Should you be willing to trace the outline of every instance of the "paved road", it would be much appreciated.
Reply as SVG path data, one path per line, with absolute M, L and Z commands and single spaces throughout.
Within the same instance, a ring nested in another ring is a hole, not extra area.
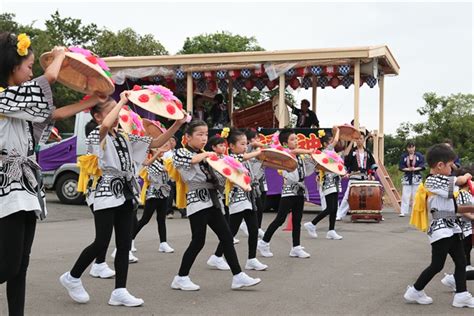
M 434 300 L 434 304 L 427 306 L 405 304 L 401 298 L 407 284 L 411 284 L 425 266 L 429 263 L 430 248 L 425 235 L 408 227 L 408 218 L 399 218 L 390 210 L 386 210 L 384 223 L 361 223 L 337 222 L 337 231 L 345 238 L 340 241 L 326 240 L 327 220 L 320 224 L 320 239 L 311 239 L 302 231 L 302 244 L 311 255 L 311 259 L 296 259 L 288 257 L 291 244 L 291 234 L 280 229 L 275 235 L 271 245 L 275 257 L 261 260 L 270 266 L 269 271 L 248 273 L 263 278 L 262 284 L 250 290 L 234 291 L 230 290 L 231 276 L 229 272 L 209 270 L 205 262 L 217 245 L 217 240 L 211 231 L 208 235 L 208 242 L 196 262 L 191 272 L 191 278 L 202 287 L 199 292 L 184 292 L 172 290 L 169 285 L 178 268 L 184 250 L 190 239 L 189 221 L 176 218 L 168 221 L 169 242 L 177 251 L 173 254 L 161 254 L 157 252 L 158 245 L 156 223 L 152 222 L 144 228 L 137 241 L 139 263 L 130 266 L 128 288 L 130 292 L 144 299 L 146 304 L 139 308 L 111 307 L 106 304 L 115 281 L 94 279 L 85 274 L 82 280 L 91 297 L 91 301 L 85 305 L 75 304 L 56 280 L 63 272 L 69 270 L 81 250 L 93 239 L 94 233 L 91 212 L 84 206 L 67 206 L 59 204 L 54 195 L 48 195 L 48 206 L 50 214 L 47 220 L 39 224 L 33 249 L 28 277 L 26 310 L 28 315 L 99 315 L 122 314 L 144 315 L 191 314 L 220 315 L 224 314 L 267 315 L 305 314 L 332 315 L 409 315 L 430 314 L 473 315 L 471 310 L 450 307 L 452 296 L 440 282 L 441 275 L 437 276 L 425 290 Z M 246 238 L 238 234 L 241 243 L 236 246 L 242 264 L 247 253 Z M 5 289 L 3 284 L 0 288 L 0 315 L 6 315 Z M 265 225 L 269 224 L 274 215 L 268 212 L 264 218 Z M 445 272 L 453 271 L 453 265 L 449 260 L 445 267 Z M 315 214 L 307 212 L 304 216 L 304 221 L 311 219 Z M 467 288 L 474 292 L 474 283 L 469 283 Z

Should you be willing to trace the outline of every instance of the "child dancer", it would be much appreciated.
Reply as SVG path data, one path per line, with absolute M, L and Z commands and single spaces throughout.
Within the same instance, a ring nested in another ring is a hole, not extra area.
M 429 304 L 433 302 L 432 298 L 427 296 L 424 289 L 434 276 L 442 270 L 449 253 L 455 264 L 455 271 L 454 275 L 456 286 L 456 292 L 452 305 L 456 307 L 469 307 L 474 308 L 474 299 L 466 289 L 466 260 L 463 248 L 461 224 L 457 218 L 456 213 L 474 212 L 474 206 L 457 205 L 454 198 L 458 191 L 458 185 L 463 185 L 473 177 L 469 173 L 459 177 L 450 176 L 456 155 L 453 150 L 444 144 L 437 144 L 429 148 L 427 152 L 427 162 L 430 168 L 430 174 L 424 183 L 420 184 L 415 201 L 411 222 L 420 214 L 431 213 L 432 219 L 428 231 L 428 236 L 432 247 L 431 263 L 420 275 L 414 284 L 408 287 L 404 295 L 406 301 L 421 304 Z
M 293 130 L 286 129 L 281 131 L 278 137 L 280 144 L 288 148 L 291 153 L 296 155 L 298 164 L 297 169 L 291 172 L 285 171 L 282 174 L 284 181 L 281 198 L 277 215 L 266 231 L 262 240 L 258 241 L 258 249 L 263 257 L 272 257 L 273 255 L 270 250 L 270 241 L 277 228 L 283 225 L 287 216 L 288 212 L 292 211 L 292 221 L 293 227 L 292 232 L 293 246 L 288 254 L 292 257 L 305 258 L 309 258 L 310 254 L 306 252 L 300 244 L 300 238 L 301 222 L 305 198 L 305 189 L 304 178 L 314 172 L 315 166 L 315 161 L 308 155 L 303 156 L 303 154 L 310 154 L 314 151 L 298 148 L 297 137 Z
M 251 278 L 241 270 L 233 244 L 232 234 L 221 210 L 221 203 L 217 190 L 219 181 L 204 159 L 215 154 L 201 151 L 207 143 L 208 128 L 206 122 L 195 120 L 189 123 L 185 131 L 186 147 L 178 149 L 173 158 L 173 167 L 177 169 L 180 177 L 176 177 L 178 194 L 176 199 L 180 199 L 184 182 L 187 187 L 187 215 L 191 225 L 192 237 L 191 243 L 184 254 L 178 274 L 174 278 L 171 284 L 172 289 L 192 291 L 199 290 L 199 286 L 193 283 L 189 277 L 189 272 L 197 256 L 205 244 L 206 229 L 207 225 L 215 232 L 223 246 L 224 254 L 233 274 L 232 289 L 253 286 L 261 282 L 259 278 Z M 174 171 L 170 169 L 170 175 L 174 175 Z
M 230 229 L 233 235 L 237 233 L 242 222 L 244 219 L 249 233 L 248 240 L 248 259 L 245 266 L 246 270 L 266 270 L 268 266 L 260 262 L 256 257 L 256 252 L 258 236 L 258 222 L 255 203 L 252 194 L 253 192 L 248 193 L 234 185 L 229 194 L 228 200 L 230 216 Z M 229 134 L 227 139 L 231 150 L 230 156 L 242 163 L 259 155 L 260 151 L 255 151 L 251 153 L 246 153 L 247 147 L 247 139 L 245 133 L 236 129 L 232 129 Z M 216 252 L 216 256 L 221 257 L 223 250 L 221 243 Z M 250 176 L 253 181 L 255 180 L 253 175 L 250 170 Z M 248 163 L 244 163 L 247 168 Z
M 114 228 L 117 250 L 114 264 L 116 269 L 115 288 L 110 297 L 109 305 L 139 306 L 143 304 L 143 300 L 135 297 L 128 292 L 126 288 L 128 269 L 128 255 L 131 245 L 132 221 L 134 205 L 138 200 L 137 195 L 139 190 L 135 175 L 136 175 L 135 165 L 143 163 L 149 147 L 155 148 L 162 146 L 183 123 L 185 119 L 178 121 L 165 133 L 155 139 L 127 134 L 117 133 L 118 117 L 121 107 L 127 103 L 128 90 L 120 94 L 120 102 L 116 103 L 113 99 L 109 98 L 100 106 L 101 114 L 104 118 L 100 127 L 89 135 L 88 142 L 94 145 L 92 148 L 98 149 L 99 164 L 102 174 L 93 193 L 93 204 L 96 235 L 94 242 L 84 249 L 71 270 L 60 277 L 60 282 L 67 290 L 71 298 L 77 302 L 84 303 L 89 302 L 89 296 L 82 284 L 80 277 L 85 270 L 109 242 L 112 231 Z
M 150 159 L 144 163 L 147 172 L 140 175 L 145 177 L 145 182 L 149 183 L 148 189 L 142 187 L 142 196 L 141 201 L 145 206 L 143 214 L 133 232 L 132 239 L 135 239 L 142 228 L 148 223 L 156 210 L 156 218 L 158 225 L 158 230 L 160 241 L 158 252 L 171 253 L 175 250 L 167 243 L 166 228 L 166 222 L 167 200 L 169 197 L 170 192 L 169 177 L 164 167 L 161 159 L 164 153 L 169 150 L 170 146 L 169 141 L 167 143 L 158 149 L 156 151 Z
M 323 211 L 316 216 L 311 222 L 306 222 L 304 226 L 310 236 L 317 239 L 316 225 L 324 218 L 329 215 L 329 230 L 326 235 L 326 239 L 341 240 L 343 237 L 337 234 L 335 230 L 335 224 L 338 207 L 338 196 L 342 189 L 341 186 L 341 180 L 340 176 L 332 172 L 319 170 L 319 191 L 321 199 L 321 206 Z M 327 150 L 331 151 L 333 155 L 338 155 L 334 151 L 334 146 L 339 142 L 339 129 L 335 125 L 336 132 L 334 137 L 325 135 L 322 139 L 323 147 Z

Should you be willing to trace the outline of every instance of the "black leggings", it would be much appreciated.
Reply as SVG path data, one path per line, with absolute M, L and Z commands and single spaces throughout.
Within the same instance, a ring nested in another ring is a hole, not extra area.
M 470 235 L 464 238 L 464 251 L 466 259 L 466 265 L 471 265 L 471 258 L 470 254 L 472 249 L 472 235 Z
M 148 224 L 150 220 L 155 212 L 157 213 L 156 218 L 158 225 L 158 229 L 159 237 L 161 242 L 166 242 L 167 240 L 166 226 L 165 219 L 166 221 L 167 203 L 167 199 L 150 198 L 146 200 L 144 211 L 142 216 L 135 227 L 134 232 L 131 239 L 135 239 L 138 234 L 143 227 Z
M 230 215 L 230 224 L 229 224 L 232 235 L 234 236 L 236 235 L 243 220 L 245 220 L 248 230 L 249 235 L 248 238 L 248 259 L 256 258 L 256 250 L 257 246 L 258 236 L 257 215 L 255 211 L 249 209 L 238 213 Z M 223 253 L 223 246 L 220 242 L 215 253 L 216 256 L 221 257 Z
M 332 193 L 330 194 L 320 198 L 326 198 L 326 209 L 324 210 L 320 213 L 312 220 L 312 224 L 316 225 L 324 218 L 328 215 L 329 215 L 329 230 L 334 230 L 335 226 L 337 210 L 338 210 L 338 193 Z
M 34 211 L 20 211 L 0 219 L 0 283 L 7 282 L 6 289 L 9 315 L 24 315 L 26 280 L 26 275 L 29 262 L 32 245 L 34 239 L 36 223 L 36 216 Z
M 262 191 L 262 195 L 258 198 L 256 199 L 257 215 L 258 224 L 258 228 L 261 228 L 262 221 L 263 217 L 263 213 L 265 209 L 266 197 L 266 191 Z
M 276 230 L 285 222 L 287 215 L 291 210 L 292 214 L 292 223 L 293 227 L 292 231 L 293 247 L 300 246 L 300 238 L 301 222 L 305 199 L 304 196 L 290 196 L 288 197 L 282 197 L 279 205 L 278 212 L 275 218 L 269 226 L 262 240 L 269 243 L 271 239 Z
M 115 241 L 117 249 L 114 265 L 116 271 L 115 288 L 126 288 L 129 261 L 128 255 L 131 245 L 131 236 L 133 212 L 133 204 L 131 200 L 127 200 L 123 205 L 117 207 L 100 210 L 94 212 L 95 231 L 96 233 L 95 240 L 83 250 L 70 272 L 71 276 L 76 278 L 80 278 L 82 274 L 102 250 L 107 247 L 110 240 L 113 229 L 115 229 Z
M 463 243 L 461 239 L 461 234 L 456 234 L 451 237 L 441 239 L 431 244 L 432 248 L 432 256 L 431 263 L 421 274 L 415 283 L 414 288 L 419 291 L 423 290 L 427 284 L 431 281 L 433 277 L 443 269 L 448 253 L 455 263 L 455 271 L 454 275 L 456 283 L 456 293 L 466 292 L 466 273 L 465 269 L 466 265 L 466 260 L 463 247 Z
M 188 216 L 191 228 L 192 235 L 192 239 L 183 256 L 178 275 L 182 277 L 190 275 L 188 274 L 197 256 L 204 246 L 206 237 L 207 224 L 212 229 L 219 239 L 223 246 L 223 253 L 231 269 L 233 275 L 238 275 L 241 271 L 241 269 L 233 243 L 233 236 L 221 210 L 214 207 L 210 207 Z
M 106 246 L 103 247 L 97 256 L 95 260 L 96 265 L 97 264 L 101 264 L 105 262 L 106 260 L 106 255 L 108 248 L 108 247 L 110 243 L 110 239 L 109 237 L 109 241 Z M 94 215 L 93 207 L 93 203 L 90 207 L 92 214 Z

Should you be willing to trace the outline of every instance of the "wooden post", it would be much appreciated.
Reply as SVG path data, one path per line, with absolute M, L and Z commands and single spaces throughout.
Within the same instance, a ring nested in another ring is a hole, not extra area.
M 286 123 L 285 120 L 285 112 L 286 108 L 285 95 L 285 77 L 284 73 L 279 76 L 279 98 L 278 102 L 279 110 L 279 118 L 278 116 L 279 124 L 279 128 L 284 128 Z
M 378 148 L 379 152 L 378 151 L 379 158 L 382 164 L 384 163 L 384 76 L 381 76 L 379 80 L 379 137 L 376 139 L 380 141 Z
M 354 65 L 354 127 L 358 130 L 360 125 L 359 116 L 359 111 L 360 91 L 360 60 L 356 60 L 355 64 Z
M 377 130 L 374 130 L 373 132 L 374 136 L 373 141 L 373 150 L 374 156 L 376 163 L 379 163 L 379 154 L 378 156 L 379 149 L 379 145 L 378 138 L 379 140 L 379 135 Z
M 228 91 L 228 96 L 229 100 L 228 105 L 228 110 L 231 126 L 233 126 L 234 125 L 233 120 L 233 110 L 234 106 L 233 89 L 233 82 L 232 78 L 229 78 Z
M 312 111 L 316 113 L 317 109 L 317 77 L 313 75 L 312 78 Z
M 186 108 L 188 112 L 192 115 L 193 111 L 193 81 L 192 74 L 191 72 L 187 72 L 187 91 L 186 89 L 187 95 L 187 101 Z

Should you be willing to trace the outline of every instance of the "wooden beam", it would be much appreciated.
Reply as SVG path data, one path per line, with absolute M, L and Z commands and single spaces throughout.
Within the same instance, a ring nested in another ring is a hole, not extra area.
M 234 125 L 233 120 L 233 110 L 234 106 L 233 87 L 233 82 L 232 78 L 229 79 L 228 90 L 228 96 L 229 100 L 228 105 L 228 110 L 231 126 L 233 126 Z
M 187 73 L 187 103 L 186 108 L 188 112 L 192 115 L 193 111 L 193 80 L 192 75 L 191 73 Z
M 380 134 L 379 154 L 378 152 L 382 165 L 384 162 L 384 76 L 381 76 L 378 83 L 379 87 L 379 136 Z
M 360 60 L 357 60 L 354 65 L 354 125 L 356 129 L 359 129 L 360 125 L 359 116 L 359 112 L 360 92 Z
M 285 120 L 285 112 L 286 108 L 285 95 L 285 74 L 281 74 L 279 77 L 279 100 L 278 98 L 279 113 L 278 117 L 279 123 L 279 128 L 284 128 L 286 123 Z
M 313 75 L 312 78 L 312 111 L 316 113 L 317 109 L 317 77 Z

